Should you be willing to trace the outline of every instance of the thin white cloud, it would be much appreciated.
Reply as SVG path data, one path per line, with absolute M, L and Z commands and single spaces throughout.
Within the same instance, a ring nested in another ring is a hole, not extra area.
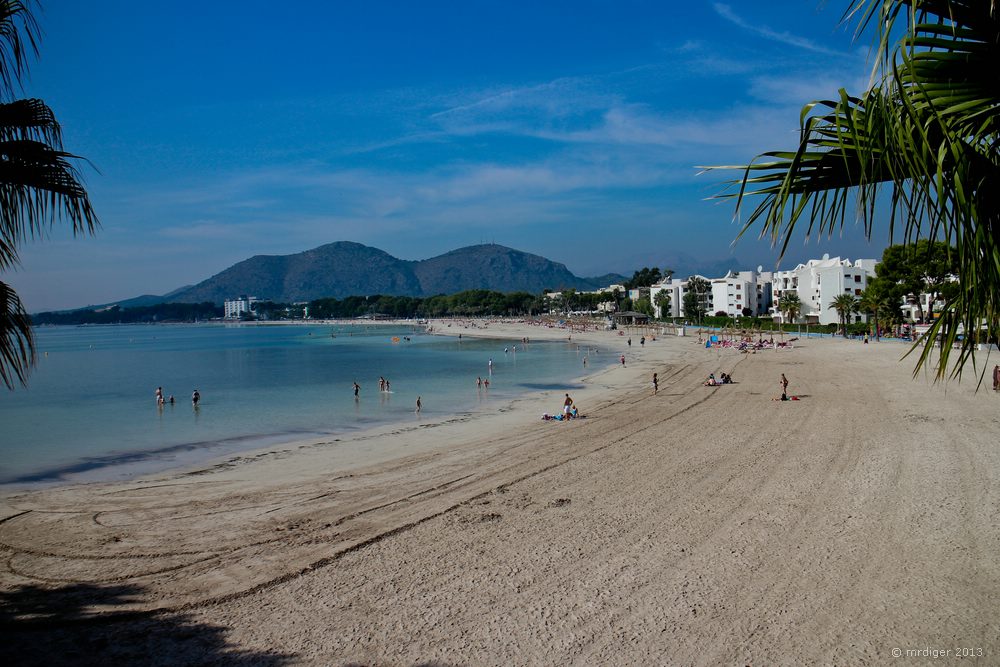
M 786 44 L 809 51 L 826 55 L 837 56 L 845 55 L 841 52 L 826 48 L 806 38 L 800 37 L 788 32 L 778 32 L 767 27 L 752 24 L 735 14 L 729 5 L 717 2 L 712 4 L 715 12 L 721 17 L 739 27 L 754 33 L 766 39 Z

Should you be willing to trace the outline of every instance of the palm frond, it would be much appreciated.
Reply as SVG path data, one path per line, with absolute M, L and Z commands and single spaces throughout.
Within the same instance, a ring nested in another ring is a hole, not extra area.
M 41 99 L 23 99 L 7 103 L 0 104 L 0 141 L 7 141 L 21 139 L 35 140 L 47 144 L 57 150 L 61 150 L 62 146 L 61 128 L 52 111 Z
M 71 223 L 74 234 L 95 232 L 99 223 L 76 169 L 71 162 L 76 157 L 68 153 L 54 150 L 42 142 L 26 140 L 0 142 L 0 269 L 6 269 L 17 263 L 17 248 L 24 240 L 39 236 L 58 219 L 66 219 Z
M 16 293 L 5 283 L 0 280 L 0 379 L 9 389 L 13 389 L 16 383 L 25 384 L 28 371 L 34 364 L 35 349 L 32 335 L 30 318 Z
M 37 55 L 40 30 L 31 10 L 37 4 L 32 0 L 0 0 L 0 99 L 10 99 L 14 96 L 27 70 L 29 57 Z

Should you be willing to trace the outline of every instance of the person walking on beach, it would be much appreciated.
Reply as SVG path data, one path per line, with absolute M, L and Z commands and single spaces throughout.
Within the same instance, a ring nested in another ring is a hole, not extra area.
M 626 364 L 625 356 L 623 353 L 620 358 L 621 366 L 622 364 L 623 368 L 627 365 Z
M 657 373 L 654 372 L 652 380 L 653 388 L 653 395 L 656 395 L 658 390 L 658 377 Z
M 781 395 L 781 400 L 788 400 L 787 393 L 788 380 L 783 372 L 781 378 L 779 382 L 782 390 Z
M 1000 365 L 995 365 L 993 372 L 993 390 L 996 391 L 1000 390 Z
M 356 401 L 359 397 L 360 385 L 355 381 L 354 380 L 353 387 L 353 391 Z

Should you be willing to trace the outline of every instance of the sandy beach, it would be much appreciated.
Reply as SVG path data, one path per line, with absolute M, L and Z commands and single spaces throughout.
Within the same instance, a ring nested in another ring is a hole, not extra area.
M 561 409 L 564 391 L 536 393 L 493 415 L 418 421 L 341 439 L 302 442 L 122 483 L 81 485 L 8 493 L 0 502 L 2 649 L 6 664 L 614 665 L 999 664 L 998 602 L 1000 594 L 1000 396 L 968 375 L 959 385 L 912 376 L 914 357 L 900 361 L 907 345 L 824 339 L 797 340 L 793 349 L 744 354 L 731 349 L 706 349 L 693 337 L 660 336 L 643 346 L 613 332 L 552 329 L 515 323 L 463 324 L 434 323 L 437 333 L 560 339 L 626 354 L 626 366 L 582 371 L 581 388 L 569 389 L 586 418 L 563 423 L 539 419 Z M 704 378 L 725 371 L 736 384 L 706 388 Z M 776 402 L 782 372 L 796 401 Z M 655 371 L 660 381 L 654 397 L 650 380 Z

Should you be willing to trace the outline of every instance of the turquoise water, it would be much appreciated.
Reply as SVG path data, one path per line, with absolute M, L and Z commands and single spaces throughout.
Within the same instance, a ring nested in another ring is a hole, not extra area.
M 338 434 L 388 423 L 430 419 L 478 410 L 492 410 L 531 390 L 573 388 L 569 381 L 581 375 L 583 352 L 569 342 L 533 342 L 525 346 L 508 341 L 432 336 L 407 327 L 306 325 L 294 326 L 142 325 L 136 326 L 57 327 L 37 329 L 38 364 L 26 388 L 0 394 L 0 484 L 53 481 L 84 472 L 89 480 L 115 478 L 143 470 L 162 468 L 247 449 L 319 435 Z M 488 360 L 494 361 L 489 391 L 477 390 L 476 376 L 489 377 Z M 158 386 L 176 402 L 158 408 L 153 394 Z M 390 379 L 392 393 L 378 392 L 378 376 Z M 602 366 L 615 360 L 591 354 L 588 363 Z M 192 407 L 191 394 L 197 387 L 203 399 L 197 408 Z M 421 416 L 414 415 L 416 396 L 423 398 Z M 353 397 L 354 380 L 362 386 L 358 400 Z

